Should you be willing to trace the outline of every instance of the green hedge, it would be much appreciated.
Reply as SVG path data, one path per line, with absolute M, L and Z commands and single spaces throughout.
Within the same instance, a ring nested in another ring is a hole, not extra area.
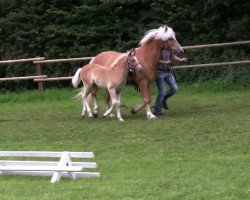
M 175 0 L 126 0 L 122 1 L 112 0 L 74 0 L 70 1 L 64 0 L 11 0 L 0 0 L 0 54 L 1 60 L 40 56 L 44 56 L 48 59 L 53 58 L 63 58 L 72 57 L 93 56 L 105 50 L 125 51 L 137 46 L 139 41 L 146 31 L 158 27 L 163 24 L 171 26 L 176 32 L 178 41 L 184 46 L 189 45 L 249 40 L 250 18 L 248 13 L 250 9 L 250 3 L 246 0 L 239 2 L 235 0 L 223 0 L 219 2 L 214 0 L 199 1 Z M 178 70 L 177 74 L 179 81 L 185 81 L 192 82 L 218 79 L 245 84 L 249 84 L 249 65 L 236 67 L 226 67 L 189 70 Z M 237 46 L 225 48 L 194 50 L 188 50 L 186 55 L 189 59 L 189 64 L 214 62 L 249 59 L 249 50 L 249 46 Z M 61 64 L 56 67 L 49 65 L 43 69 L 44 74 L 63 76 L 71 74 L 84 63 L 70 64 Z M 25 65 L 0 66 L 0 77 L 27 74 L 33 74 L 34 69 Z M 19 87 L 15 83 L 1 84 L 1 87 L 18 88 L 34 87 L 34 83 L 21 83 Z

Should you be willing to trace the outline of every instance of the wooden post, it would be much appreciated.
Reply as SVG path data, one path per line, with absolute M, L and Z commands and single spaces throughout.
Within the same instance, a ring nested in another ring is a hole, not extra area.
M 41 64 L 39 63 L 35 63 L 36 71 L 36 75 L 38 76 L 42 75 Z M 38 89 L 40 92 L 44 92 L 44 88 L 43 83 L 41 80 L 39 83 L 38 81 Z

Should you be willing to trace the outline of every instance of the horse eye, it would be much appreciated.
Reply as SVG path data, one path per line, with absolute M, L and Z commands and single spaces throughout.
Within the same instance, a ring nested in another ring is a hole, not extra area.
M 167 40 L 171 41 L 173 40 L 173 39 L 172 37 Z

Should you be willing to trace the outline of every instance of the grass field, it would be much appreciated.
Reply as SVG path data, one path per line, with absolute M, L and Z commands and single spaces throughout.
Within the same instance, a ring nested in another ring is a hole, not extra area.
M 199 84 L 195 85 L 181 85 L 180 90 L 169 102 L 170 110 L 164 115 L 155 120 L 146 120 L 145 109 L 135 115 L 129 114 L 132 106 L 142 101 L 141 96 L 128 86 L 124 90 L 121 101 L 125 106 L 121 109 L 126 122 L 119 122 L 101 117 L 97 119 L 80 118 L 81 106 L 80 101 L 71 99 L 76 93 L 74 89 L 61 90 L 51 89 L 42 94 L 36 91 L 4 94 L 0 95 L 0 150 L 77 151 L 93 151 L 96 157 L 94 159 L 98 165 L 97 171 L 101 172 L 101 178 L 93 179 L 78 179 L 74 181 L 63 178 L 58 183 L 50 184 L 50 177 L 7 176 L 0 176 L 0 200 L 18 200 L 57 199 L 76 200 L 81 199 L 122 200 L 136 199 L 149 200 L 188 199 L 229 200 L 233 199 L 246 200 L 250 198 L 250 87 L 241 88 L 236 85 L 212 84 Z M 153 87 L 153 101 L 156 93 Z

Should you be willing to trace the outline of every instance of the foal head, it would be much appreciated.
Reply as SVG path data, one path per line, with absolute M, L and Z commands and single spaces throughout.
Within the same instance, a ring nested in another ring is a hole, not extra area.
M 131 71 L 141 71 L 143 69 L 137 58 L 135 56 L 136 51 L 137 50 L 134 49 L 130 50 L 127 54 L 127 60 L 128 66 Z

